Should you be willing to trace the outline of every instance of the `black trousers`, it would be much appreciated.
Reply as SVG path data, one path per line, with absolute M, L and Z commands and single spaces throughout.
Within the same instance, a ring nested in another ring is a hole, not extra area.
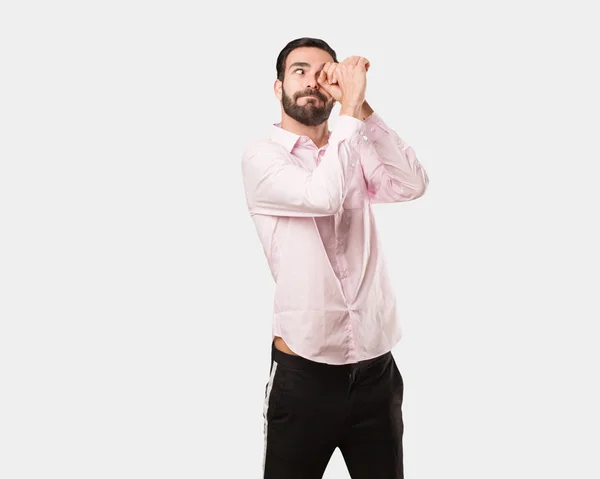
M 265 450 L 263 465 L 265 479 L 321 479 L 335 449 L 339 447 L 352 479 L 403 479 L 403 448 L 402 443 L 404 426 L 402 416 L 403 380 L 391 352 L 373 359 L 349 365 L 331 365 L 319 363 L 281 352 L 272 345 L 270 376 L 266 388 L 263 414 L 264 418 Z

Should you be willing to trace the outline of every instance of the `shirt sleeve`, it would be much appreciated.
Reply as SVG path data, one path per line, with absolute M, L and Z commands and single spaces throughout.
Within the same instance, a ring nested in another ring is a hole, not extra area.
M 329 139 L 329 143 L 319 164 L 311 171 L 294 164 L 288 153 L 278 144 L 266 142 L 250 145 L 244 152 L 242 160 L 242 173 L 247 203 L 251 214 L 304 217 L 328 216 L 336 214 L 341 208 L 355 168 L 359 159 L 359 144 L 364 133 L 364 122 L 348 115 L 340 115 Z
M 376 203 L 389 203 L 413 200 L 418 198 L 424 194 L 428 186 L 429 181 L 427 173 L 417 159 L 415 152 L 395 131 L 388 127 L 379 115 L 374 112 L 365 121 L 365 141 L 368 145 L 363 145 L 363 151 L 361 155 L 361 165 L 371 202 Z

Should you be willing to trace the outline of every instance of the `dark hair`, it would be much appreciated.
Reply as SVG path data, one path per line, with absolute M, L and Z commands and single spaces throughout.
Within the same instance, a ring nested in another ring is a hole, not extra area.
M 287 58 L 291 51 L 301 47 L 312 47 L 321 49 L 330 54 L 335 62 L 337 62 L 336 52 L 324 41 L 320 39 L 307 37 L 303 37 L 294 40 L 290 42 L 282 49 L 277 58 L 276 64 L 277 78 L 282 81 L 283 81 L 285 73 L 285 67 Z

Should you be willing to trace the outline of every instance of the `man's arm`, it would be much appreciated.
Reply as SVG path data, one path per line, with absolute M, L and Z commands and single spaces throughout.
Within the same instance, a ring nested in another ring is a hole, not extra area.
M 360 157 L 361 164 L 369 195 L 373 203 L 389 203 L 413 200 L 422 196 L 428 187 L 429 181 L 427 173 L 416 157 L 414 150 L 397 135 L 371 107 L 365 99 L 361 108 L 360 117 L 365 123 L 366 146 L 363 147 Z
M 331 136 L 329 144 L 319 164 L 313 171 L 309 171 L 292 163 L 286 151 L 278 145 L 271 143 L 262 143 L 249 146 L 244 152 L 242 162 L 242 172 L 247 202 L 251 214 L 261 214 L 282 216 L 308 217 L 333 215 L 341 209 L 355 168 L 359 159 L 357 152 L 359 143 L 362 139 L 361 133 L 364 129 L 363 122 L 349 115 L 344 115 L 339 117 Z

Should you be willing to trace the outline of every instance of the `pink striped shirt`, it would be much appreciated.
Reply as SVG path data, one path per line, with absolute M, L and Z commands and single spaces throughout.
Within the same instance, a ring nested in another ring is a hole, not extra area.
M 276 286 L 271 336 L 280 336 L 296 354 L 315 361 L 333 364 L 346 364 L 375 357 L 391 350 L 402 336 L 394 292 L 387 273 L 384 256 L 379 241 L 371 204 L 407 201 L 423 196 L 429 182 L 427 174 L 417 159 L 414 150 L 389 127 L 376 112 L 363 121 L 347 115 L 340 115 L 326 145 L 318 149 L 311 139 L 282 129 L 280 123 L 274 124 L 269 138 L 248 144 L 243 154 L 242 171 L 247 204 L 255 225 Z

